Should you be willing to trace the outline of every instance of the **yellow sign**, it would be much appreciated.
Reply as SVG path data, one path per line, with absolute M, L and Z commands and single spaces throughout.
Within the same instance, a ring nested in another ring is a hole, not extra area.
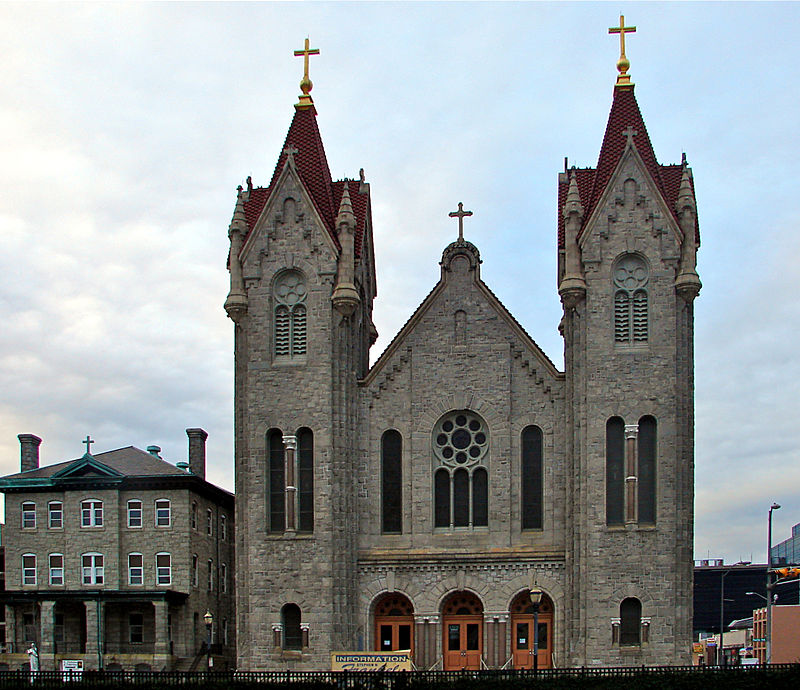
M 392 652 L 331 652 L 331 671 L 411 671 L 412 667 L 410 650 Z
M 693 645 L 693 653 L 698 654 L 703 654 L 704 652 L 704 644 L 701 642 L 694 642 Z

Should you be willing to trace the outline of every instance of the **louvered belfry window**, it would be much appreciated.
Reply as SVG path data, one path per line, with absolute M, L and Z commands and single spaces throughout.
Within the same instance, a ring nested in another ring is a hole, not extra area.
M 625 254 L 616 261 L 612 273 L 615 290 L 614 299 L 614 342 L 621 345 L 643 345 L 649 341 L 649 318 L 647 285 L 649 280 L 649 270 L 644 258 L 636 254 Z
M 305 358 L 307 350 L 307 310 L 306 305 L 307 289 L 304 277 L 298 271 L 292 270 L 282 272 L 276 279 L 273 288 L 274 303 L 274 353 L 276 358 L 290 360 Z

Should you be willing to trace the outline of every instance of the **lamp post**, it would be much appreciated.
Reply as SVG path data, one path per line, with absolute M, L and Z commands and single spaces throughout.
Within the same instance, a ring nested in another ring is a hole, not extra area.
M 207 670 L 210 671 L 211 667 L 211 640 L 213 621 L 213 615 L 208 609 L 203 618 L 205 623 L 207 634 Z
M 773 511 L 782 508 L 779 504 L 773 502 L 768 511 L 768 533 L 767 556 L 766 590 L 767 590 L 766 615 L 765 648 L 765 664 L 771 664 L 771 631 L 772 609 L 772 593 L 773 585 L 770 572 L 772 567 L 771 550 L 772 520 L 772 515 Z
M 538 619 L 539 609 L 543 593 L 542 590 L 533 585 L 530 591 L 530 597 L 533 608 L 534 615 L 533 636 L 533 663 L 534 675 L 537 675 L 538 671 L 538 644 L 539 630 Z

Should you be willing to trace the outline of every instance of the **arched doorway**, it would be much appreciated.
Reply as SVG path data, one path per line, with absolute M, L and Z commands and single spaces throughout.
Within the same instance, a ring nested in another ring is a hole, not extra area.
M 483 647 L 483 606 L 479 598 L 471 592 L 461 591 L 449 595 L 442 607 L 443 633 L 443 670 L 480 670 Z
M 411 650 L 411 657 L 414 658 L 414 625 L 413 606 L 407 597 L 401 594 L 395 593 L 385 595 L 376 603 L 374 616 L 375 622 L 375 651 L 398 651 Z
M 533 668 L 534 644 L 533 636 L 534 630 L 534 609 L 530 596 L 530 591 L 526 590 L 515 597 L 511 606 L 511 639 L 514 668 Z M 538 623 L 538 669 L 552 668 L 553 616 L 553 601 L 544 593 L 539 606 Z

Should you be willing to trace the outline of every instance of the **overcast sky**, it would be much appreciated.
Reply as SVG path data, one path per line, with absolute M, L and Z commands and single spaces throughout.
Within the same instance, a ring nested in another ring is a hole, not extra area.
M 461 200 L 474 214 L 464 232 L 483 254 L 482 277 L 559 367 L 564 368 L 556 282 L 556 181 L 564 165 L 595 166 L 611 102 L 619 40 L 606 32 L 623 13 L 638 32 L 626 41 L 636 93 L 659 163 L 678 163 L 684 151 L 694 171 L 702 240 L 697 267 L 704 285 L 696 306 L 696 556 L 765 561 L 767 508 L 778 500 L 774 531 L 776 543 L 800 520 L 797 333 L 800 238 L 797 183 L 800 157 L 797 31 L 800 5 L 792 3 L 624 3 L 190 4 L 0 4 L 0 474 L 19 471 L 18 432 L 42 436 L 42 465 L 80 457 L 87 433 L 97 440 L 92 451 L 157 444 L 172 463 L 187 457 L 186 427 L 203 426 L 209 433 L 209 479 L 232 489 L 232 325 L 221 308 L 229 286 L 225 264 L 236 186 L 251 174 L 256 185 L 268 184 L 294 111 L 303 61 L 291 55 L 308 36 L 321 53 L 310 66 L 319 121 L 333 178 L 356 177 L 362 166 L 371 185 L 378 277 L 375 359 L 438 279 L 441 251 L 456 235 L 457 226 L 447 215 Z

